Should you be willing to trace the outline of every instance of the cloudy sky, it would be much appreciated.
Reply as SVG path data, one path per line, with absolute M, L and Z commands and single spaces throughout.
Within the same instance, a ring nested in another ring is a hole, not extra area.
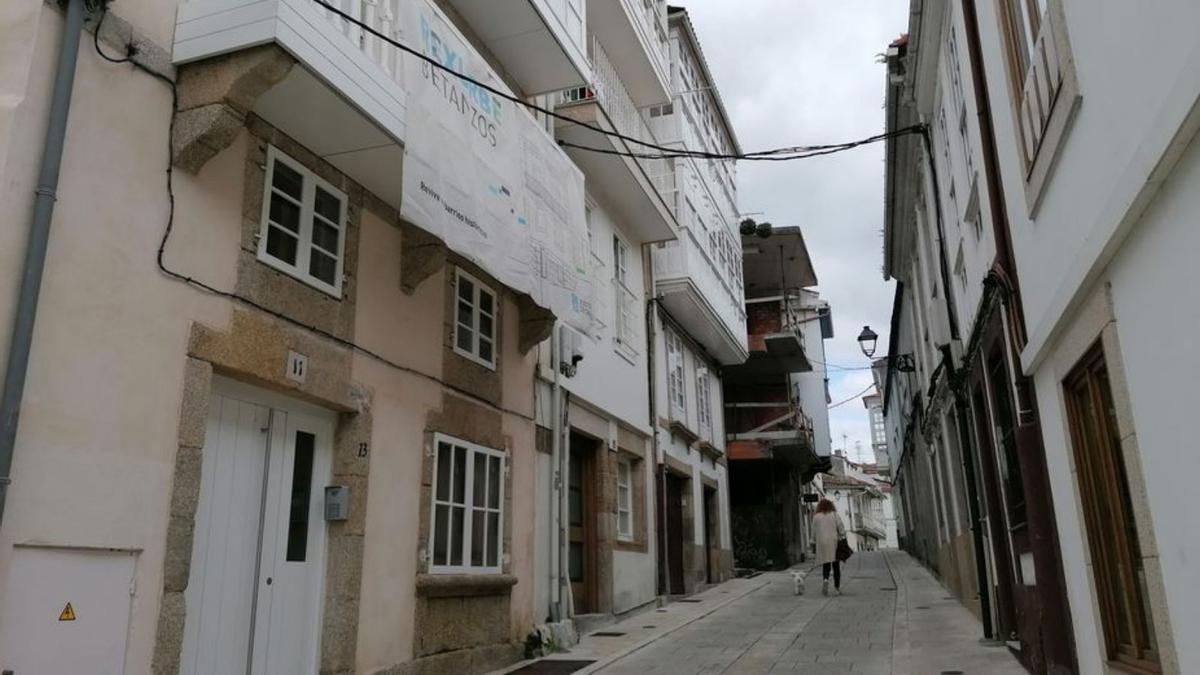
M 883 132 L 884 68 L 874 58 L 907 27 L 907 1 L 895 0 L 673 0 L 688 9 L 744 151 L 787 146 L 842 142 Z M 875 144 L 832 156 L 785 163 L 739 163 L 739 199 L 742 212 L 766 212 L 757 219 L 801 227 L 820 282 L 819 290 L 832 306 L 836 336 L 825 344 L 829 364 L 860 368 L 867 365 L 855 339 L 864 324 L 880 334 L 879 354 L 885 353 L 893 287 L 882 280 L 883 144 Z M 868 455 L 870 446 L 866 412 L 860 402 L 853 401 L 829 411 L 834 449 L 842 447 L 844 433 L 850 455 L 854 456 L 857 441 Z M 835 403 L 859 393 L 871 383 L 870 371 L 830 369 L 831 393 Z

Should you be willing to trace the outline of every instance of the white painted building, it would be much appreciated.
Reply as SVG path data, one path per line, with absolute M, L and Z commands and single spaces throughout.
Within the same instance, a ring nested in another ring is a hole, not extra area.
M 654 440 L 660 465 L 659 486 L 664 555 L 660 557 L 660 587 L 664 593 L 684 593 L 733 576 L 733 564 L 720 366 L 740 363 L 748 357 L 742 274 L 741 241 L 736 228 L 736 194 L 734 162 L 673 159 L 672 203 L 679 225 L 678 240 L 655 245 L 652 258 L 654 298 L 652 320 Z M 741 151 L 686 11 L 673 7 L 669 13 L 671 100 L 642 112 L 656 137 L 666 146 L 733 154 Z
M 1080 672 L 1102 672 L 1110 663 L 1180 673 L 1200 671 L 1200 579 L 1195 561 L 1200 559 L 1200 525 L 1177 501 L 1192 490 L 1192 478 L 1200 468 L 1189 423 L 1200 361 L 1192 337 L 1200 327 L 1193 253 L 1200 249 L 1200 141 L 1200 52 L 1193 28 L 1200 22 L 1200 5 L 1186 0 L 1151 3 L 1104 2 L 1087 5 L 1052 0 L 1033 3 L 984 3 L 979 9 L 983 54 L 1008 220 L 1024 306 L 1025 335 L 1017 366 L 1034 380 L 1061 546 Z
M 547 617 L 574 618 L 580 629 L 658 601 L 656 561 L 659 550 L 655 492 L 657 467 L 651 435 L 646 312 L 651 295 L 650 245 L 675 239 L 678 234 L 673 196 L 673 168 L 668 162 L 600 153 L 585 148 L 643 154 L 646 148 L 566 121 L 554 120 L 554 134 L 585 177 L 589 253 L 587 263 L 596 282 L 590 330 L 579 331 L 560 323 L 554 336 L 539 347 L 538 411 L 540 424 L 549 431 L 547 452 L 539 460 L 540 508 L 538 512 L 538 607 L 547 607 Z M 584 39 L 591 78 L 587 85 L 566 89 L 548 98 L 559 113 L 598 128 L 657 143 L 639 109 L 670 101 L 666 3 L 625 1 L 587 3 Z M 559 490 L 558 476 L 565 476 L 566 495 Z M 565 522 L 566 538 L 556 536 Z M 555 458 L 567 459 L 565 470 Z

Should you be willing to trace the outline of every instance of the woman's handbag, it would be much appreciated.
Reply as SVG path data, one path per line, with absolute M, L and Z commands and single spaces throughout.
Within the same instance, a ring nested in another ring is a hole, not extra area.
M 853 555 L 854 551 L 850 546 L 846 538 L 840 538 L 837 544 L 835 555 L 838 562 L 845 562 Z

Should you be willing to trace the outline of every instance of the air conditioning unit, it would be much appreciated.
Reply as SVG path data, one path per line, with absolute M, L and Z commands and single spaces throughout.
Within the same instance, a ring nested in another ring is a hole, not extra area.
M 558 325 L 559 343 L 558 368 L 565 377 L 573 377 L 576 372 L 578 363 L 584 359 L 583 350 L 584 337 L 580 332 L 565 325 Z

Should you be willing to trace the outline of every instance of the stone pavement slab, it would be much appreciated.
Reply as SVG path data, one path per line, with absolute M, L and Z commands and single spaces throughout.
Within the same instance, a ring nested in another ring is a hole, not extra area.
M 596 660 L 595 664 L 576 672 L 580 675 L 687 675 L 866 674 L 924 675 L 950 672 L 1023 675 L 1024 670 L 1005 648 L 982 645 L 980 623 L 927 571 L 902 551 L 858 552 L 843 569 L 843 596 L 822 597 L 819 571 L 809 573 L 806 595 L 793 596 L 791 574 L 779 572 L 728 582 L 692 597 L 699 603 L 677 603 L 625 619 L 603 630 L 625 634 L 611 638 L 587 634 L 572 651 L 549 658 Z

